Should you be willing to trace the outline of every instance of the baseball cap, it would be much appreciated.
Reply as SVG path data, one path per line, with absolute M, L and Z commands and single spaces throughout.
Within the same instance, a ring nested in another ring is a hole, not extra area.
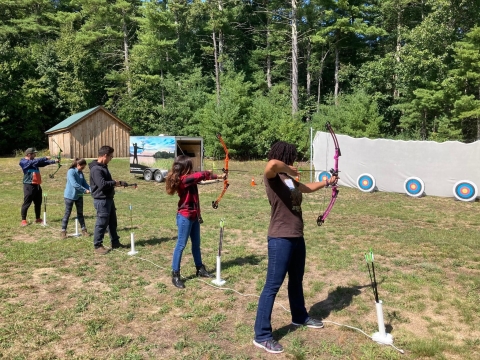
M 39 152 L 35 149 L 37 148 L 32 147 L 30 148 L 28 148 L 25 152 L 26 155 L 34 153 L 35 153 Z

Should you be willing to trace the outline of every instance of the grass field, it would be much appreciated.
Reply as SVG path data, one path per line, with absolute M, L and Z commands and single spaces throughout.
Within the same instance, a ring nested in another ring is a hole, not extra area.
M 121 241 L 128 245 L 131 231 L 135 233 L 137 256 L 127 256 L 128 250 L 114 251 L 105 256 L 94 255 L 92 237 L 60 239 L 60 225 L 64 210 L 63 195 L 67 166 L 62 167 L 52 180 L 47 175 L 55 171 L 56 164 L 42 169 L 43 188 L 47 195 L 48 227 L 34 224 L 20 228 L 20 208 L 23 197 L 19 158 L 0 159 L 1 207 L 0 238 L 0 359 L 344 359 L 480 359 L 480 203 L 461 203 L 450 198 L 427 197 L 418 199 L 399 194 L 379 193 L 366 194 L 354 189 L 341 188 L 337 202 L 322 228 L 316 226 L 316 219 L 330 201 L 330 190 L 306 196 L 303 204 L 307 250 L 307 262 L 304 283 L 307 309 L 312 316 L 324 318 L 325 328 L 320 330 L 297 328 L 290 326 L 286 285 L 279 292 L 272 317 L 275 338 L 286 348 L 284 354 L 270 355 L 252 345 L 253 329 L 257 303 L 266 275 L 266 232 L 269 220 L 269 206 L 261 180 L 264 162 L 230 162 L 230 168 L 249 172 L 230 172 L 230 187 L 216 211 L 210 206 L 222 189 L 222 183 L 200 187 L 203 219 L 202 232 L 202 255 L 207 268 L 214 269 L 219 235 L 219 221 L 225 217 L 224 251 L 222 255 L 222 278 L 227 281 L 223 290 L 197 279 L 190 249 L 186 249 L 182 261 L 182 275 L 187 278 L 185 290 L 178 290 L 171 284 L 170 267 L 176 236 L 175 214 L 178 197 L 166 195 L 165 184 L 132 179 L 127 159 L 114 159 L 109 166 L 115 179 L 139 183 L 138 189 L 118 189 L 116 201 Z M 364 255 L 371 247 L 375 254 L 375 267 L 387 331 L 393 335 L 395 346 L 406 351 L 403 355 L 392 347 L 379 345 L 360 332 L 332 322 L 358 328 L 370 335 L 378 330 L 374 300 Z M 93 231 L 95 215 L 91 198 L 85 197 L 85 213 L 88 230 Z M 28 213 L 29 222 L 34 220 L 33 204 Z M 68 233 L 74 233 L 74 222 L 71 218 Z M 258 185 L 250 186 L 252 176 Z

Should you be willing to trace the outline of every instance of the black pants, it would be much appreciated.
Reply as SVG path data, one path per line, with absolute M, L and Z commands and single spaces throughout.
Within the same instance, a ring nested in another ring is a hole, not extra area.
M 83 212 L 83 197 L 81 196 L 76 200 L 75 200 L 64 198 L 65 204 L 65 212 L 64 216 L 62 220 L 62 230 L 67 230 L 68 221 L 72 211 L 74 203 L 77 211 L 77 218 L 80 224 L 82 230 L 86 229 L 84 217 Z
M 112 247 L 118 245 L 120 238 L 117 233 L 117 218 L 115 204 L 112 198 L 106 199 L 93 199 L 93 203 L 95 208 L 97 212 L 96 218 L 96 222 L 94 232 L 94 247 L 97 248 L 101 247 L 103 244 L 103 239 L 106 231 L 108 231 Z
M 27 214 L 28 209 L 33 201 L 34 205 L 36 219 L 40 219 L 41 208 L 42 202 L 42 189 L 40 185 L 24 184 L 24 202 L 21 208 L 21 214 L 22 220 L 26 220 Z

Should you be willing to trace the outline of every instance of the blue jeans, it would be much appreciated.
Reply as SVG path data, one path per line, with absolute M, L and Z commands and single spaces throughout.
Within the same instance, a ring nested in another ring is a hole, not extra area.
M 94 232 L 94 247 L 97 248 L 103 246 L 103 239 L 106 231 L 108 231 L 110 238 L 112 247 L 119 244 L 119 237 L 117 233 L 117 220 L 115 204 L 113 199 L 108 198 L 106 199 L 93 199 L 93 203 L 95 208 L 97 212 L 96 218 L 96 222 Z
M 69 218 L 71 214 L 73 207 L 74 203 L 77 211 L 77 218 L 79 222 L 82 229 L 85 229 L 85 222 L 83 214 L 83 197 L 79 197 L 77 200 L 67 199 L 69 198 L 64 198 L 65 204 L 65 212 L 64 216 L 62 220 L 62 230 L 66 230 L 68 225 Z
M 176 220 L 178 231 L 178 236 L 175 248 L 173 253 L 172 266 L 172 271 L 180 271 L 180 267 L 183 250 L 185 249 L 189 235 L 191 239 L 191 245 L 192 253 L 196 267 L 202 266 L 202 261 L 200 247 L 200 224 L 198 220 L 199 219 L 191 220 L 177 213 Z
M 254 327 L 255 335 L 255 341 L 260 342 L 266 341 L 272 339 L 271 314 L 276 296 L 284 280 L 287 273 L 289 277 L 288 282 L 288 296 L 292 318 L 292 322 L 303 324 L 308 318 L 308 314 L 306 310 L 303 291 L 303 278 L 305 266 L 306 251 L 304 237 L 294 238 L 274 238 L 268 237 L 268 264 L 266 280 L 264 287 L 259 300 L 256 318 Z

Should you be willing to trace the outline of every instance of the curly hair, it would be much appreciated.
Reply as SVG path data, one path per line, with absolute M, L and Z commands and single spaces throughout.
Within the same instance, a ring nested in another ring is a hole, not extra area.
M 295 145 L 282 141 L 280 141 L 273 144 L 267 156 L 268 160 L 273 160 L 271 159 L 279 160 L 283 162 L 288 165 L 293 165 L 293 164 L 297 157 L 297 151 Z
M 190 157 L 183 155 L 179 155 L 175 159 L 171 169 L 166 178 L 166 190 L 167 194 L 172 195 L 176 193 L 178 189 L 180 182 L 180 178 L 184 175 L 186 175 L 192 172 L 193 166 Z

